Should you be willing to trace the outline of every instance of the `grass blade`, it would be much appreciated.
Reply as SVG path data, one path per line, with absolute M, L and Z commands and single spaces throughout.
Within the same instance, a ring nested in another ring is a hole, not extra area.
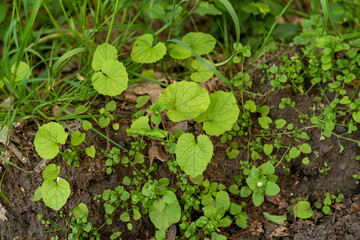
M 255 62 L 260 56 L 270 37 L 277 24 L 277 23 L 282 15 L 283 15 L 288 8 L 292 2 L 294 0 L 290 0 L 288 3 L 281 12 L 274 23 L 273 24 L 261 46 L 257 51 L 253 59 L 253 62 Z

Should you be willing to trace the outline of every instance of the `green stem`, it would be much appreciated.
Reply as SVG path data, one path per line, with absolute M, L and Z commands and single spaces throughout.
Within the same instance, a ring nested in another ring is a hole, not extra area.
M 114 24 L 115 18 L 116 13 L 118 8 L 119 0 L 116 0 L 115 9 L 113 13 L 109 29 L 106 40 L 105 42 L 108 43 L 112 30 Z

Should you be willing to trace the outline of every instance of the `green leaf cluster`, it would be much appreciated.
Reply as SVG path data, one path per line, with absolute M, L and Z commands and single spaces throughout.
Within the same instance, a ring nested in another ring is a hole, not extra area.
M 252 199 L 255 206 L 260 206 L 264 201 L 264 194 L 272 196 L 278 194 L 280 191 L 280 189 L 276 182 L 278 178 L 275 174 L 275 167 L 269 162 L 267 162 L 262 164 L 258 167 L 253 166 L 250 171 L 249 175 L 246 179 L 247 186 L 243 186 L 240 192 L 242 197 L 249 197 L 252 193 Z

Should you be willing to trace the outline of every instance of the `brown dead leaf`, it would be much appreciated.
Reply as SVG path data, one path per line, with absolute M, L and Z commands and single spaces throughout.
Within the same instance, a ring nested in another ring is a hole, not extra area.
M 136 103 L 137 96 L 135 94 L 131 93 L 126 93 L 125 92 L 124 97 L 126 101 L 127 102 L 132 103 Z
M 264 230 L 261 222 L 259 221 L 255 223 L 253 227 L 250 231 L 252 235 L 259 236 L 262 234 L 260 233 L 264 233 Z
M 185 132 L 187 131 L 188 125 L 188 121 L 180 121 L 182 122 L 178 122 L 174 124 L 173 129 L 175 131 L 179 129 L 183 130 Z
M 283 209 L 288 207 L 288 204 L 284 198 L 282 198 L 280 194 L 276 194 L 278 195 L 272 196 L 265 195 L 267 201 L 268 201 L 280 207 L 279 208 L 279 209 Z
M 271 240 L 274 237 L 281 237 L 290 236 L 289 231 L 289 229 L 288 228 L 284 226 L 280 226 L 280 227 L 276 229 L 271 233 L 269 237 L 270 237 Z
M 176 234 L 177 230 L 176 225 L 173 224 L 169 229 L 166 240 L 175 240 L 176 238 Z
M 0 202 L 0 220 L 3 221 L 7 221 L 8 220 L 6 216 L 5 215 L 7 211 L 6 210 L 1 204 Z
M 205 82 L 199 83 L 201 86 L 208 90 L 208 92 L 212 92 L 216 90 L 220 89 L 221 86 L 226 86 L 226 84 L 217 77 L 212 77 L 211 79 Z
M 152 82 L 146 81 L 141 81 L 143 82 L 133 84 L 129 86 L 127 90 L 124 92 L 125 98 L 129 98 L 128 99 L 133 101 L 134 96 L 137 97 L 135 96 L 149 95 L 150 97 L 150 101 L 153 103 L 157 103 L 157 100 L 163 89 L 160 85 Z
M 156 145 L 154 145 L 150 147 L 148 151 L 148 155 L 150 160 L 150 165 L 152 165 L 154 158 L 156 158 L 163 162 L 167 162 L 169 160 L 169 156 L 166 154 L 162 148 Z
M 350 86 L 351 86 L 355 88 L 356 88 L 360 85 L 360 81 L 357 79 L 352 80 L 350 83 L 346 84 Z

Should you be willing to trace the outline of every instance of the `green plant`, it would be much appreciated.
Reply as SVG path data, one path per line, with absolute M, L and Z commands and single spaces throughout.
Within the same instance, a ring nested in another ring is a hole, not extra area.
M 339 203 L 343 200 L 344 196 L 343 194 L 339 192 L 338 196 L 329 193 L 325 193 L 325 197 L 323 201 L 323 203 L 319 202 L 317 202 L 316 201 L 315 206 L 317 209 L 321 209 L 323 213 L 327 215 L 331 215 L 332 213 L 330 206 L 332 205 L 333 201 L 333 199 L 335 203 Z
M 252 199 L 255 206 L 260 206 L 264 201 L 264 194 L 272 196 L 278 194 L 280 191 L 280 189 L 276 182 L 278 178 L 275 174 L 274 176 L 275 170 L 274 166 L 269 162 L 267 162 L 262 164 L 258 167 L 253 166 L 251 169 L 248 177 L 246 177 L 246 182 L 248 186 L 243 186 L 241 189 L 241 197 L 247 197 L 252 195 Z
M 294 205 L 293 208 L 293 212 L 296 216 L 300 218 L 305 219 L 309 218 L 313 216 L 313 212 L 311 208 L 310 203 L 307 201 L 300 201 Z
M 89 223 L 87 219 L 88 217 L 88 210 L 87 206 L 83 203 L 79 203 L 78 206 L 75 207 L 70 214 L 70 216 L 73 215 L 73 216 L 69 224 L 69 229 L 70 233 L 68 235 L 68 239 L 71 240 L 80 240 L 86 238 L 93 240 L 98 240 L 100 239 L 100 235 L 94 227 L 90 221 Z
M 50 207 L 56 211 L 60 210 L 66 203 L 69 197 L 71 192 L 70 188 L 70 184 L 64 179 L 59 177 L 58 176 L 60 172 L 60 167 L 54 164 L 50 164 L 43 170 L 42 175 L 44 180 L 41 186 L 37 188 L 33 196 L 32 201 L 38 201 L 42 199 L 46 206 Z
M 107 127 L 110 123 L 110 122 L 114 120 L 114 116 L 109 112 L 111 112 L 115 111 L 116 107 L 116 102 L 114 101 L 110 101 L 106 104 L 105 108 L 101 108 L 99 111 L 99 112 L 102 116 L 98 119 L 98 123 L 101 128 L 103 128 Z M 116 129 L 118 125 L 115 125 L 118 123 L 114 123 L 113 126 L 114 130 L 118 130 Z
M 355 174 L 351 176 L 353 177 L 353 178 L 357 180 L 356 183 L 357 184 L 359 184 L 360 176 L 360 174 Z
M 127 167 L 129 163 L 129 158 L 126 156 L 121 157 L 121 149 L 117 148 L 118 147 L 113 147 L 112 149 L 108 151 L 102 150 L 102 152 L 107 159 L 106 159 L 105 163 L 106 169 L 106 173 L 109 175 L 115 172 L 115 171 L 114 167 L 120 164 L 125 167 Z
M 35 148 L 40 157 L 47 159 L 51 159 L 55 157 L 59 152 L 59 145 L 57 144 L 65 144 L 65 142 L 68 136 L 64 129 L 59 123 L 51 122 L 47 124 L 45 124 L 40 127 L 35 136 L 34 142 Z
M 330 171 L 331 170 L 330 166 L 329 168 L 327 162 L 324 162 L 323 166 L 319 171 L 321 174 L 328 175 L 328 171 Z

